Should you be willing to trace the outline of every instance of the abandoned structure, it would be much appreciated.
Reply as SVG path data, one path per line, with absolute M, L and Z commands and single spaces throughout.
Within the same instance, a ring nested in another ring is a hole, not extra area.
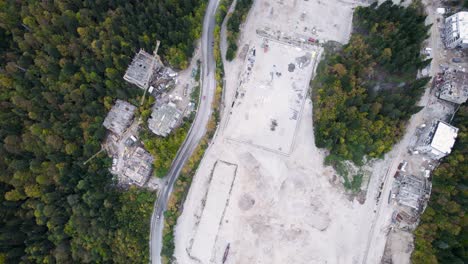
M 442 121 L 435 121 L 430 127 L 426 127 L 419 137 L 417 144 L 415 148 L 415 151 L 423 153 L 434 159 L 440 159 L 450 154 L 455 141 L 458 134 L 458 128 L 452 126 Z
M 128 178 L 128 181 L 133 184 L 140 186 L 143 186 L 147 180 L 150 176 L 152 171 L 152 163 L 154 159 L 148 152 L 141 147 L 136 147 L 131 150 L 126 160 L 124 157 L 124 162 L 123 175 Z
M 176 85 L 177 81 L 175 78 L 178 74 L 169 67 L 165 67 L 157 53 L 160 44 L 159 40 L 152 55 L 141 49 L 135 56 L 126 71 L 124 78 L 127 82 L 131 83 L 144 90 L 148 89 L 148 93 L 156 97 L 165 91 Z
M 396 192 L 394 197 L 399 205 L 408 207 L 418 212 L 422 211 L 424 204 L 428 197 L 428 193 L 429 187 L 427 183 L 425 178 L 408 175 L 399 176 L 395 182 L 396 186 L 393 190 Z
M 182 111 L 178 110 L 175 104 L 171 102 L 160 106 L 154 105 L 152 113 L 150 118 L 148 121 L 148 125 L 150 130 L 157 135 L 164 137 L 166 137 L 177 125 L 182 115 Z
M 154 54 L 152 55 L 141 49 L 135 56 L 125 73 L 124 80 L 136 85 L 140 88 L 145 90 L 148 88 L 153 77 L 154 72 L 162 66 L 162 65 L 158 57 Z
M 439 93 L 438 97 L 443 100 L 451 102 L 457 104 L 462 104 L 467 101 L 468 97 L 468 73 L 454 70 L 445 71 L 442 77 L 443 80 L 438 87 Z
M 136 107 L 129 103 L 121 100 L 117 100 L 114 106 L 113 106 L 103 122 L 103 126 L 119 137 L 123 134 L 132 121 L 133 120 Z
M 134 184 L 142 187 L 146 182 L 152 171 L 152 163 L 154 159 L 148 152 L 141 147 L 141 143 L 137 140 L 136 136 L 138 132 L 138 126 L 131 125 L 134 118 L 136 107 L 127 102 L 118 99 L 105 119 L 103 125 L 112 132 L 108 134 L 103 145 L 109 156 L 113 157 L 112 166 L 110 169 L 111 173 L 117 176 L 120 184 Z
M 444 39 L 443 40 L 446 47 L 450 49 L 457 48 L 457 47 L 466 48 L 468 47 L 468 12 L 463 11 L 455 14 L 445 19 Z

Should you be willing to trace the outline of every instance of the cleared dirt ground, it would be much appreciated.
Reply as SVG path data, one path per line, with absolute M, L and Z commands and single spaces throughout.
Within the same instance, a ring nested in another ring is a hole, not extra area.
M 256 47 L 260 47 L 262 38 L 258 37 L 256 42 L 251 43 L 253 47 L 246 62 L 248 66 L 243 75 L 250 74 L 249 78 L 240 78 L 245 81 L 239 87 L 237 91 L 237 97 L 232 103 L 233 108 L 226 129 L 229 133 L 229 139 L 259 147 L 264 149 L 286 154 L 290 153 L 296 132 L 297 124 L 302 114 L 303 107 L 312 71 L 316 61 L 318 51 L 299 50 L 280 43 L 269 42 L 268 52 Z M 249 63 L 248 58 L 252 61 L 256 59 L 254 63 Z M 256 55 L 252 55 L 254 50 Z
M 257 0 L 254 4 L 242 32 L 240 47 L 244 50 L 236 60 L 226 64 L 226 75 L 225 105 L 219 130 L 212 144 L 207 151 L 194 179 L 176 228 L 176 241 L 175 255 L 178 263 L 221 263 L 228 244 L 230 249 L 225 263 L 362 263 L 368 245 L 367 241 L 375 215 L 377 190 L 381 180 L 380 174 L 371 178 L 365 204 L 347 198 L 332 168 L 322 166 L 325 152 L 316 148 L 314 143 L 311 101 L 305 95 L 304 90 L 294 92 L 293 83 L 300 89 L 305 89 L 314 72 L 315 59 L 320 59 L 321 49 L 301 49 L 291 44 L 270 41 L 267 52 L 262 45 L 264 41 L 255 31 L 266 27 L 280 36 L 306 40 L 311 37 L 320 41 L 333 40 L 345 43 L 349 40 L 353 8 L 363 1 L 339 0 Z M 216 163 L 221 161 L 237 166 L 235 178 L 229 198 L 225 198 L 225 194 L 211 194 L 213 186 L 212 175 Z M 213 244 L 208 232 L 205 240 L 202 235 L 204 222 L 220 224 L 212 227 L 218 230 Z M 224 214 L 210 214 L 206 206 L 212 199 L 224 205 Z M 254 47 L 256 51 L 255 61 L 248 78 L 249 53 Z M 295 59 L 308 55 L 312 59 L 309 65 L 300 70 L 300 62 Z M 389 163 L 382 162 L 375 165 L 375 169 L 381 172 L 387 171 Z M 301 109 L 296 120 L 291 119 L 291 106 Z M 278 122 L 275 131 L 271 130 L 273 118 Z M 378 254 L 369 263 L 378 263 Z M 241 101 L 236 101 L 243 90 L 244 95 Z M 383 253 L 384 245 L 377 250 Z M 375 227 L 380 231 L 383 225 Z

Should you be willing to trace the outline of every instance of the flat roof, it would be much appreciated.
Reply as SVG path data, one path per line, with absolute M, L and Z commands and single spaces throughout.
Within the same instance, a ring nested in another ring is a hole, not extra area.
M 150 81 L 154 71 L 158 64 L 156 57 L 150 54 L 143 50 L 140 50 L 135 56 L 126 71 L 124 77 L 125 80 L 136 85 L 141 88 L 144 89 L 148 88 Z
M 177 122 L 180 118 L 182 113 L 176 107 L 173 103 L 169 103 L 158 107 L 156 106 L 154 107 L 152 112 L 151 117 L 148 121 L 148 125 L 150 130 L 157 135 L 163 136 L 167 136 L 171 131 L 174 127 Z
M 444 122 L 440 121 L 439 121 L 435 132 L 431 142 L 431 147 L 445 154 L 449 154 L 450 153 L 453 146 L 457 137 L 458 132 L 458 128 L 452 126 Z
M 136 107 L 129 103 L 125 101 L 118 99 L 107 115 L 102 125 L 112 132 L 120 136 L 124 133 L 124 132 L 130 125 L 133 118 Z

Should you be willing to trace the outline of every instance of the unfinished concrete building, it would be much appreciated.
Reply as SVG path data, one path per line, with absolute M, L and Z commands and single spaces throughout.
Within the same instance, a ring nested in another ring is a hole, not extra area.
M 182 112 L 178 109 L 174 103 L 170 102 L 170 103 L 159 106 L 154 105 L 151 117 L 148 121 L 149 129 L 155 134 L 160 136 L 165 137 L 171 133 L 172 129 L 176 127 L 182 116 Z
M 427 185 L 425 178 L 408 175 L 402 175 L 397 182 L 398 186 L 397 191 L 395 198 L 398 204 L 404 206 L 408 207 L 417 211 L 422 211 L 425 201 L 427 200 L 429 187 Z
M 142 187 L 150 176 L 152 171 L 152 163 L 154 159 L 147 151 L 140 147 L 136 147 L 129 155 L 125 162 L 123 173 L 124 176 L 128 178 L 129 182 L 135 184 Z
M 434 159 L 440 159 L 450 154 L 458 134 L 458 128 L 452 126 L 442 121 L 434 121 L 431 126 L 425 128 L 423 132 L 419 137 L 417 144 L 415 148 L 415 151 L 423 153 Z
M 103 126 L 119 137 L 121 136 L 130 125 L 134 117 L 134 112 L 135 114 L 136 107 L 129 103 L 121 100 L 117 100 L 114 106 L 113 106 L 103 122 Z
M 457 47 L 466 48 L 468 47 L 468 12 L 463 11 L 455 14 L 445 19 L 445 27 L 443 37 L 443 41 L 446 47 L 450 49 L 457 48 Z
M 162 67 L 162 65 L 158 57 L 152 55 L 141 49 L 136 55 L 129 66 L 124 76 L 125 80 L 135 85 L 144 90 L 148 88 L 150 84 L 154 74 L 158 69 Z
M 438 97 L 443 100 L 457 104 L 462 104 L 467 101 L 468 97 L 468 73 L 460 71 L 455 70 L 451 70 L 445 72 L 443 76 L 443 80 L 438 88 Z

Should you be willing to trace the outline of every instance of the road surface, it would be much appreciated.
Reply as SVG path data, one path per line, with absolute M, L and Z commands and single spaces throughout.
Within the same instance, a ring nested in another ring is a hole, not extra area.
M 150 262 L 156 264 L 161 264 L 161 259 L 160 255 L 162 247 L 162 233 L 164 224 L 164 211 L 166 210 L 167 204 L 175 182 L 182 168 L 195 149 L 206 132 L 206 128 L 211 115 L 211 108 L 216 88 L 215 73 L 216 68 L 215 63 L 212 44 L 214 40 L 215 14 L 219 0 L 210 0 L 206 12 L 203 23 L 203 29 L 201 42 L 202 54 L 202 72 L 201 76 L 202 80 L 201 98 L 195 119 L 185 141 L 182 145 L 173 162 L 170 170 L 167 176 L 167 184 L 161 188 L 158 199 L 155 203 L 153 213 L 151 220 L 150 241 Z

